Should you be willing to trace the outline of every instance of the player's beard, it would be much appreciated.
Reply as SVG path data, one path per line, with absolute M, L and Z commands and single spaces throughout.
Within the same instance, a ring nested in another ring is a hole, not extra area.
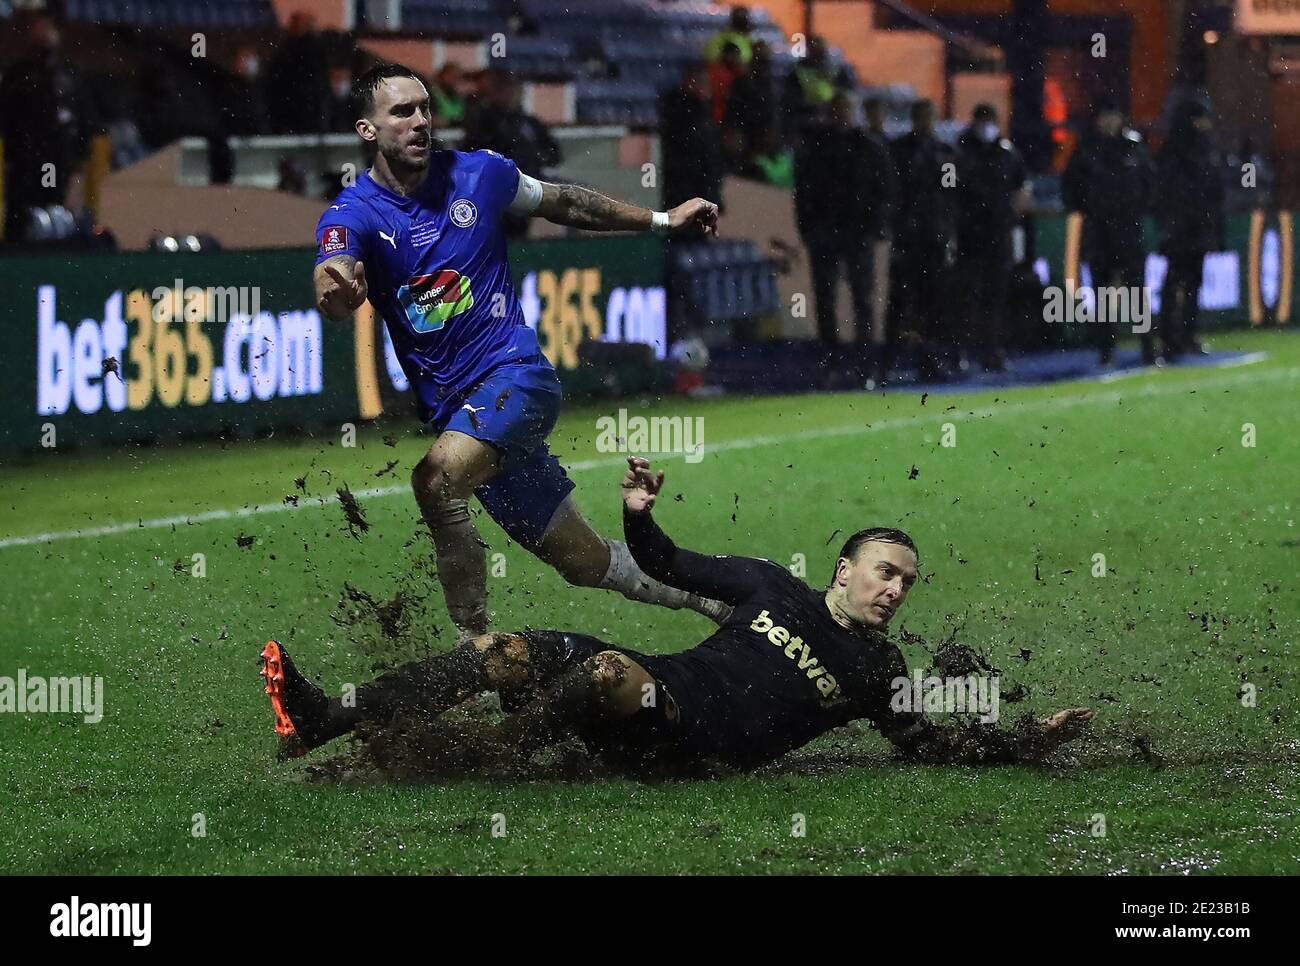
M 430 135 L 428 146 L 415 160 L 408 151 L 409 143 L 394 145 L 389 149 L 382 152 L 390 171 L 396 176 L 400 178 L 405 175 L 421 173 L 427 170 L 433 147 L 433 139 Z

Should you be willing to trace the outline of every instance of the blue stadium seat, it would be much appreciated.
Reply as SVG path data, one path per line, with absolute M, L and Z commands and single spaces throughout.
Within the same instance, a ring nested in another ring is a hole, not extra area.
M 258 25 L 269 26 L 275 22 L 271 0 L 64 0 L 64 14 L 70 21 L 147 26 L 243 27 Z M 473 3 L 490 3 L 492 0 L 442 0 L 442 2 Z
M 762 254 L 753 242 L 742 240 L 717 240 L 709 242 L 672 245 L 670 273 L 674 303 L 679 314 L 698 322 L 725 322 L 772 313 L 778 307 L 779 301 L 774 262 Z

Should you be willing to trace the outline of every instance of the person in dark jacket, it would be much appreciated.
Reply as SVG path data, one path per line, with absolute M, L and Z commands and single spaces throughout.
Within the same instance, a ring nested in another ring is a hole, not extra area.
M 753 46 L 753 55 L 747 71 L 736 79 L 732 85 L 728 99 L 724 127 L 735 141 L 742 166 L 767 150 L 768 146 L 780 140 L 780 116 L 781 94 L 773 68 L 770 45 L 763 41 L 757 41 Z
M 1016 147 L 1000 135 L 995 108 L 985 102 L 975 107 L 970 125 L 959 139 L 958 177 L 958 253 L 964 279 L 963 295 L 968 311 L 967 339 L 979 352 L 986 371 L 1002 371 L 1006 365 L 1002 336 L 1011 270 L 1013 266 L 1012 230 L 1028 207 L 1030 192 L 1026 167 Z
M 1225 246 L 1225 163 L 1212 138 L 1212 124 L 1207 106 L 1190 101 L 1181 108 L 1157 160 L 1156 219 L 1163 237 L 1161 248 L 1167 259 L 1167 271 L 1161 292 L 1160 335 L 1170 356 L 1182 353 L 1206 354 L 1196 332 L 1205 254 Z
M 270 132 L 270 123 L 266 106 L 264 78 L 257 50 L 246 44 L 238 50 L 234 59 L 234 70 L 225 77 L 226 82 L 216 93 L 218 114 L 226 134 L 236 136 L 262 135 Z
M 713 118 L 709 72 L 706 64 L 699 62 L 688 66 L 680 86 L 662 93 L 659 103 L 662 206 L 666 211 L 695 196 L 718 200 L 721 208 L 723 166 L 719 127 Z
M 882 382 L 889 378 L 898 325 L 919 335 L 921 379 L 929 380 L 941 375 L 943 348 L 954 340 L 947 309 L 949 284 L 955 253 L 957 150 L 934 136 L 935 106 L 931 100 L 918 100 L 911 108 L 912 131 L 891 143 L 891 152 L 898 178 L 899 202 L 894 221 L 894 245 L 897 286 L 877 378 Z
M 516 76 L 502 73 L 493 75 L 485 86 L 486 100 L 479 108 L 467 114 L 463 150 L 490 149 L 512 160 L 523 174 L 545 181 L 549 169 L 561 162 L 561 150 L 547 125 L 540 119 L 525 112 L 522 107 L 522 84 Z M 507 234 L 512 240 L 527 237 L 530 218 L 507 213 L 503 218 Z
M 876 241 L 887 234 L 897 193 L 897 185 L 887 146 L 856 124 L 857 103 L 851 94 L 842 92 L 833 97 L 829 122 L 809 125 L 795 160 L 795 201 L 797 226 L 808 250 L 813 282 L 818 337 L 822 344 L 824 375 L 830 376 L 832 364 L 840 357 L 836 293 L 842 264 L 846 269 L 853 303 L 857 344 L 869 342 L 872 314 L 873 253 Z
M 5 238 L 16 242 L 27 226 L 29 208 L 64 203 L 73 173 L 87 155 L 91 131 L 84 86 L 72 65 L 63 57 L 60 33 L 54 21 L 45 14 L 34 14 L 27 22 L 28 53 L 6 70 L 0 85 L 0 137 L 4 144 Z
M 325 42 L 318 30 L 316 15 L 300 9 L 289 17 L 285 35 L 278 43 L 267 65 L 266 71 L 265 94 L 273 133 L 315 134 L 325 129 L 325 106 L 329 91 L 327 71 L 328 53 Z
M 828 118 L 835 93 L 849 90 L 853 85 L 846 69 L 835 64 L 831 57 L 830 49 L 821 36 L 808 37 L 806 54 L 787 76 L 783 86 L 783 107 L 786 131 L 792 142 L 801 139 L 805 125 L 825 122 Z
M 1143 224 L 1154 191 L 1154 170 L 1139 134 L 1125 126 L 1123 113 L 1110 101 L 1102 101 L 1097 107 L 1091 128 L 1078 145 L 1065 170 L 1061 187 L 1066 208 L 1084 215 L 1082 252 L 1090 267 L 1094 292 L 1093 333 L 1102 366 L 1110 364 L 1116 340 L 1116 322 L 1127 323 L 1142 336 L 1143 363 L 1155 364 L 1148 294 L 1145 287 L 1145 255 Z M 1111 318 L 1115 306 L 1127 306 L 1128 319 Z M 1114 299 L 1102 289 L 1123 289 L 1123 298 Z

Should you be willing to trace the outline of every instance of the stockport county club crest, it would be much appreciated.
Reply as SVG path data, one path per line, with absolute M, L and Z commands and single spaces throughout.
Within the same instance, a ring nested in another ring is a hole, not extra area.
M 477 210 L 475 205 L 467 199 L 462 198 L 454 201 L 450 209 L 450 216 L 452 223 L 461 228 L 468 228 L 475 224 L 477 217 Z

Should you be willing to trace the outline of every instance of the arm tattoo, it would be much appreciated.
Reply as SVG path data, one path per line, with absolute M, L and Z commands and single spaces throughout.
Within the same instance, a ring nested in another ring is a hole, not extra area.
M 349 254 L 338 254 L 320 263 L 321 266 L 329 265 L 338 269 L 347 277 L 351 277 L 354 271 L 357 260 L 355 257 Z
M 645 230 L 650 227 L 651 215 L 649 210 L 610 198 L 591 189 L 576 185 L 564 185 L 544 184 L 542 200 L 537 209 L 537 214 L 556 224 L 592 230 Z

